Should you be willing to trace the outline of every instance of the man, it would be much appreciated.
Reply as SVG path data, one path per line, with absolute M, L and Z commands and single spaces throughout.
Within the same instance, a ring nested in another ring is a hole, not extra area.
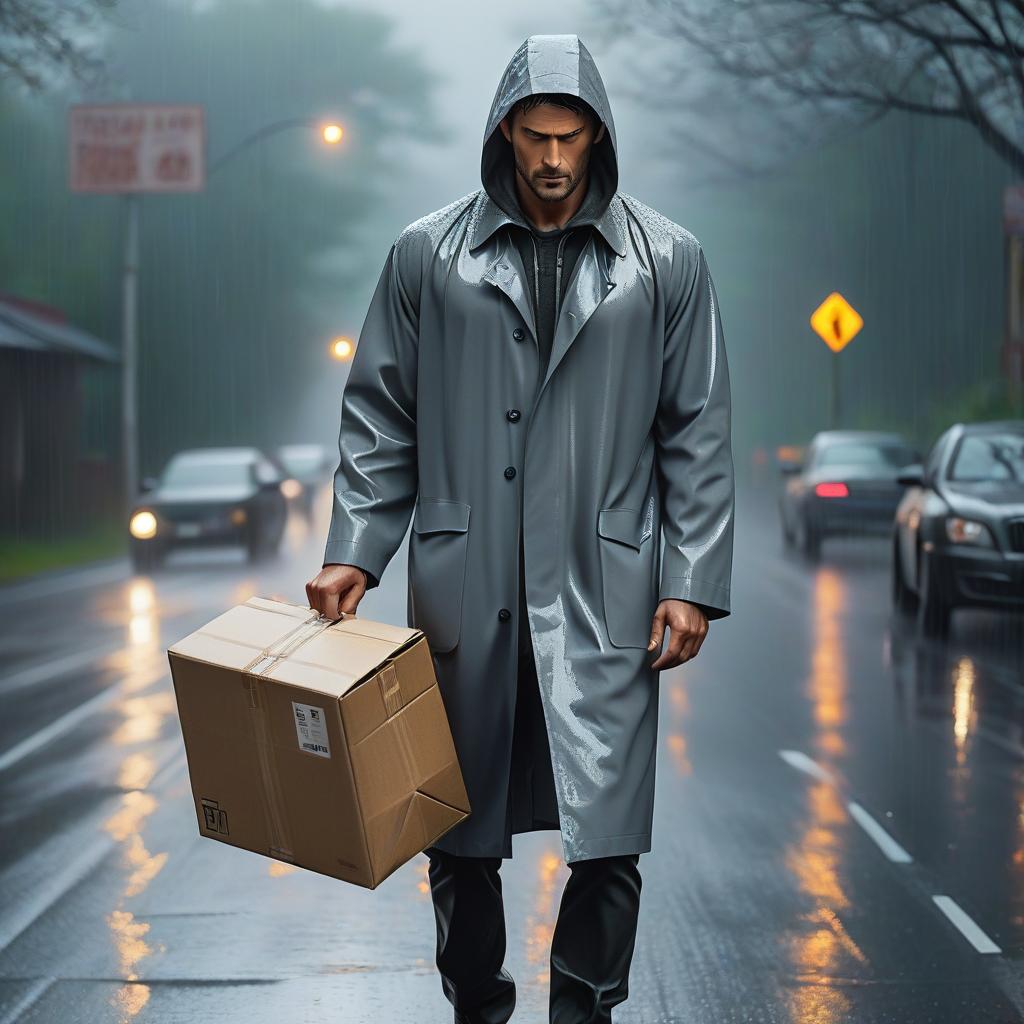
M 443 990 L 463 1024 L 497 1024 L 511 1018 L 515 984 L 504 968 L 505 930 L 499 869 L 517 832 L 558 827 L 569 872 L 552 940 L 550 1020 L 562 1024 L 611 1021 L 611 1008 L 625 1000 L 640 897 L 639 855 L 651 849 L 659 673 L 697 655 L 711 620 L 729 615 L 734 499 L 728 370 L 716 295 L 703 252 L 693 235 L 618 189 L 616 137 L 605 89 L 592 57 L 575 35 L 529 37 L 513 56 L 497 89 L 484 135 L 481 189 L 407 226 L 392 246 L 367 315 L 343 398 L 333 514 L 322 571 L 306 587 L 311 606 L 330 618 L 355 611 L 367 587 L 375 587 L 411 523 L 407 617 L 428 635 L 473 813 L 427 850 Z

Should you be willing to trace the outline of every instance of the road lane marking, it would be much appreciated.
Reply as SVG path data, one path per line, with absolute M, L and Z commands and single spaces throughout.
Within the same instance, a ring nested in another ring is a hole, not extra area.
M 1001 954 L 1001 949 L 951 897 L 944 895 L 933 895 L 932 899 L 939 908 L 949 920 L 972 945 L 977 952 L 985 954 Z
M 912 857 L 862 806 L 852 801 L 847 804 L 849 812 L 854 819 L 882 851 L 889 860 L 896 863 L 912 863 Z
M 0 1017 L 0 1024 L 15 1024 L 52 986 L 57 981 L 56 977 L 42 977 L 34 980 L 21 998 L 8 1009 L 7 1013 Z
M 128 558 L 120 558 L 115 561 L 90 568 L 59 573 L 54 575 L 4 585 L 0 590 L 0 608 L 25 600 L 65 593 L 69 591 L 86 587 L 98 586 L 131 578 L 131 572 Z
M 0 937 L 0 951 L 4 950 L 22 934 L 67 893 L 92 872 L 114 848 L 117 843 L 109 836 L 104 834 L 95 839 L 61 869 L 48 875 L 43 882 L 33 887 L 28 899 L 18 907 L 6 910 Z
M 104 832 L 82 847 L 78 855 L 67 862 L 62 869 L 48 874 L 42 882 L 26 887 L 27 899 L 15 908 L 6 908 L 0 930 L 0 952 L 5 950 L 52 907 L 102 863 L 118 844 L 114 836 Z M 157 771 L 145 792 L 155 792 L 167 784 L 186 763 L 186 758 L 182 750 L 177 748 L 172 750 L 158 767 Z M 32 852 L 25 857 L 33 857 Z
M 46 681 L 87 668 L 109 656 L 117 649 L 117 645 L 107 645 L 83 651 L 78 651 L 68 655 L 31 666 L 0 678 L 0 695 L 5 696 Z
M 911 863 L 913 858 L 860 804 L 850 801 L 847 805 L 850 814 L 882 851 L 889 860 L 895 863 Z M 803 752 L 795 750 L 779 750 L 778 754 L 790 766 L 827 784 L 836 785 L 836 778 L 823 767 Z
M 72 729 L 81 722 L 115 701 L 121 694 L 121 682 L 111 685 L 71 711 L 59 717 L 48 725 L 15 745 L 0 755 L 0 773 L 37 751 L 53 740 Z
M 82 651 L 78 651 L 23 668 L 7 675 L 0 676 L 0 696 L 5 697 L 39 683 L 93 667 L 102 668 L 104 662 L 124 650 L 123 641 L 112 637 L 108 643 Z M 183 580 L 162 583 L 156 596 L 158 601 L 182 593 L 186 593 L 193 588 L 195 581 L 189 577 Z M 185 616 L 194 616 L 195 608 L 190 606 L 185 612 L 180 611 L 171 617 L 161 617 L 161 624 L 166 625 Z
M 807 755 L 800 751 L 792 750 L 781 750 L 777 752 L 781 758 L 792 767 L 824 782 L 834 785 L 836 781 L 833 775 Z

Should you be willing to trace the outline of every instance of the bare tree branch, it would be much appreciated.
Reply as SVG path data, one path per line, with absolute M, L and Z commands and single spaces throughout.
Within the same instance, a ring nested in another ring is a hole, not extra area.
M 117 0 L 0 0 L 0 79 L 12 79 L 34 91 L 41 91 L 51 79 L 62 74 L 82 82 L 91 80 L 103 70 L 103 61 L 96 53 L 97 35 L 102 16 L 116 5 Z
M 794 125 L 794 109 L 808 125 L 823 118 L 865 122 L 892 110 L 962 121 L 972 126 L 984 143 L 1024 174 L 1024 0 L 596 0 L 616 35 L 651 33 L 652 45 L 682 70 L 663 85 L 667 102 L 680 110 L 699 111 L 696 94 L 702 87 L 720 111 L 729 100 L 737 105 L 733 114 L 716 119 L 716 125 L 757 121 L 747 108 L 757 105 L 762 123 L 752 146 L 745 131 L 717 130 L 714 147 L 704 144 L 707 157 L 733 176 L 744 165 L 754 174 L 763 170 L 763 154 L 749 152 L 764 142 L 770 122 L 786 130 L 775 132 L 778 154 L 812 134 Z M 686 130 L 681 136 L 694 146 L 710 133 Z

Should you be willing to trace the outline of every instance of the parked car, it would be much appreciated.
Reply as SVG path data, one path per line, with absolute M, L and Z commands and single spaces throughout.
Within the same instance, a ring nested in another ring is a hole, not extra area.
M 903 492 L 898 476 L 901 469 L 920 460 L 920 456 L 899 434 L 875 431 L 829 430 L 817 433 L 812 439 L 802 462 L 780 462 L 780 468 L 787 477 L 779 498 L 779 512 L 784 543 L 797 546 L 807 557 L 817 558 L 824 539 L 829 536 L 871 534 L 886 535 L 891 531 L 893 516 Z
M 916 610 L 919 627 L 927 635 L 943 635 L 948 631 L 952 609 L 964 605 L 1024 610 L 1024 420 L 952 425 L 937 439 L 924 464 L 908 467 L 900 479 L 909 487 L 898 507 L 893 528 L 892 590 L 895 606 L 904 611 Z
M 129 516 L 130 552 L 134 568 L 145 571 L 156 568 L 171 549 L 208 544 L 244 545 L 251 562 L 276 552 L 284 530 L 288 507 L 282 490 L 283 472 L 273 459 L 255 447 L 186 449 L 171 458 L 158 479 L 144 481 L 144 492 Z
M 294 444 L 279 446 L 276 450 L 276 456 L 288 475 L 284 488 L 285 495 L 308 519 L 312 520 L 314 503 L 317 493 L 332 479 L 338 458 L 337 450 L 318 444 Z

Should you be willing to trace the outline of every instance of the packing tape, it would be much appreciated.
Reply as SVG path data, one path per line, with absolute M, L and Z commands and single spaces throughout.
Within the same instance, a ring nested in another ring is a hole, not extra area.
M 247 677 L 250 711 L 250 734 L 256 748 L 262 783 L 261 792 L 262 806 L 271 839 L 269 854 L 273 857 L 290 862 L 294 861 L 293 848 L 285 810 L 285 803 L 274 761 L 268 719 L 265 713 L 265 686 L 261 685 L 267 672 L 281 660 L 288 657 L 303 645 L 339 620 L 332 620 L 317 614 L 312 615 L 274 642 L 261 650 L 243 669 Z
M 263 648 L 243 669 L 246 674 L 263 675 L 278 661 L 288 657 L 304 644 L 337 622 L 343 621 L 347 616 L 342 612 L 342 619 L 332 620 L 324 617 L 318 613 L 314 613 L 271 644 Z
M 401 691 L 398 675 L 393 663 L 387 663 L 379 672 L 380 687 L 384 705 L 388 718 L 394 720 L 394 732 L 399 750 L 399 755 L 410 789 L 415 790 L 417 783 L 417 761 L 407 717 L 398 713 L 402 710 Z
M 398 850 L 404 831 L 408 828 L 410 815 L 414 815 L 423 829 L 416 802 L 416 797 L 420 776 L 408 715 L 402 714 L 401 690 L 398 674 L 393 663 L 389 662 L 378 670 L 380 691 L 390 727 L 398 748 L 398 761 L 405 776 L 405 790 L 408 794 L 409 802 L 405 816 L 396 820 L 385 847 L 390 853 L 391 859 L 395 859 L 396 851 L 404 856 L 408 851 Z
M 262 784 L 260 789 L 262 807 L 270 836 L 269 855 L 290 862 L 294 859 L 290 834 L 284 809 L 284 800 L 273 765 L 272 746 L 267 717 L 264 712 L 265 696 L 260 676 L 251 675 L 248 679 L 250 707 L 254 713 L 249 715 L 251 734 L 256 749 Z

